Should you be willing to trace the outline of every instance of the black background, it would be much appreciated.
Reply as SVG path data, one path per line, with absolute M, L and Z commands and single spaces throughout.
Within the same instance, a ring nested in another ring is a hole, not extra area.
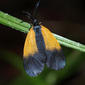
M 81 43 L 85 44 L 85 5 L 84 0 L 41 0 L 40 5 L 38 11 L 37 17 L 40 22 L 53 32 L 60 35 L 65 37 L 76 41 Z M 23 51 L 24 43 L 26 35 L 26 34 L 23 33 L 12 29 L 3 25 L 0 24 L 0 50 L 7 50 L 17 53 L 17 54 L 22 55 Z M 25 21 L 29 22 L 29 19 L 21 12 L 26 11 L 30 11 L 28 12 L 32 13 L 36 2 L 38 1 L 36 0 L 0 0 L 0 10 L 4 12 L 9 13 L 11 15 L 21 19 Z M 72 79 L 73 79 L 73 84 L 77 82 L 77 80 L 74 76 Z M 77 77 L 78 79 L 80 78 L 78 77 Z M 70 83 L 71 79 L 69 82 Z

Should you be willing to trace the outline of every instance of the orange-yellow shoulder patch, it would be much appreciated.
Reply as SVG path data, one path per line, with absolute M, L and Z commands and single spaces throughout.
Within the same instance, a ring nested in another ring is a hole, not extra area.
M 52 50 L 57 49 L 55 50 L 60 50 L 61 48 L 58 42 L 51 32 L 45 27 L 41 25 L 41 31 L 44 39 L 46 50 Z
M 35 33 L 32 27 L 27 35 L 24 46 L 24 53 L 23 54 L 24 58 L 28 58 L 30 56 L 28 55 L 32 55 L 37 52 L 38 52 L 37 46 L 36 46 Z
M 29 55 L 32 55 L 38 52 L 38 49 L 36 44 L 35 33 L 33 29 L 33 27 L 32 27 L 27 35 L 24 46 L 24 53 L 23 54 L 24 58 L 28 58 Z M 46 50 L 52 50 L 57 49 L 55 50 L 60 50 L 61 48 L 58 42 L 54 36 L 52 34 L 46 27 L 42 26 L 41 25 L 41 29 L 42 35 L 44 39 L 45 46 Z

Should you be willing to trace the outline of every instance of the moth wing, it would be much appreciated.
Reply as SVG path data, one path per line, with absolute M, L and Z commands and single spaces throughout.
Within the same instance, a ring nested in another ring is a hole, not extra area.
M 40 26 L 43 28 L 41 29 L 44 40 L 46 49 L 46 53 L 47 57 L 46 64 L 47 66 L 53 69 L 58 70 L 62 68 L 64 68 L 65 64 L 65 58 L 62 52 L 62 50 L 58 42 L 51 32 L 45 27 L 44 26 Z
M 35 32 L 34 31 L 32 27 L 27 35 L 24 46 L 24 55 L 23 53 L 24 61 L 24 67 L 28 75 L 33 76 L 37 76 L 41 71 L 42 73 L 42 71 L 44 67 L 44 63 L 42 62 L 43 58 L 42 60 L 43 56 L 43 55 L 39 53 L 37 48 L 35 36 Z

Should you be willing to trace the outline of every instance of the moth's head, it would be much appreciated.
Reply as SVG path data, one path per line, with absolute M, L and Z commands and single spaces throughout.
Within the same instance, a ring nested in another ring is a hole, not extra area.
M 39 25 L 39 23 L 37 19 L 35 18 L 33 21 L 33 26 L 35 26 Z

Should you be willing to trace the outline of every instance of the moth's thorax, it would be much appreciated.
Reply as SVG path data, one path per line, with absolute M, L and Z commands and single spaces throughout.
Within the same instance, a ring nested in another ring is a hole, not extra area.
M 41 30 L 41 26 L 39 25 L 37 25 L 33 27 L 34 31 L 36 32 L 40 32 Z
M 42 34 L 41 27 L 40 25 L 37 25 L 33 27 L 35 33 L 36 45 L 39 52 L 40 53 L 44 55 L 45 57 L 45 44 L 44 39 Z

